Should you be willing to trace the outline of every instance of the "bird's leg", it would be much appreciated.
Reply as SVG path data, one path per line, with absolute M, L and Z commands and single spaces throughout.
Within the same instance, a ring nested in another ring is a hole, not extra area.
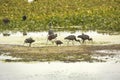
M 53 40 L 51 40 L 51 41 L 53 45 L 55 41 Z
M 80 39 L 78 42 L 81 44 L 81 43 Z
M 31 47 L 31 43 L 30 42 L 29 47 Z
M 67 41 L 67 46 L 68 46 L 70 41 L 71 40 Z
M 72 45 L 74 45 L 74 39 L 72 42 Z
M 47 38 L 46 45 L 48 44 L 48 40 Z
M 84 42 L 85 45 L 87 43 L 85 39 Z
M 84 43 L 86 41 L 84 40 L 81 42 Z

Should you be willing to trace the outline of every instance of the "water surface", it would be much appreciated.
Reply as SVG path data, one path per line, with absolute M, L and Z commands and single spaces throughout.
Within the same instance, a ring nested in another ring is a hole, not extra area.
M 47 42 L 47 40 L 48 32 L 45 31 L 41 32 L 28 32 L 28 35 L 27 36 L 23 36 L 21 32 L 12 33 L 11 31 L 11 35 L 6 37 L 2 35 L 2 32 L 0 35 L 0 44 L 6 44 L 21 45 L 28 46 L 28 44 L 23 44 L 25 39 L 29 37 L 31 37 L 36 41 L 31 45 L 34 47 L 45 46 L 49 46 L 50 45 L 55 46 L 55 44 L 51 44 L 53 43 L 49 41 Z M 98 33 L 94 31 L 90 31 L 86 32 L 83 32 L 88 35 L 92 38 L 93 38 L 93 42 L 89 42 L 87 40 L 85 44 L 99 45 L 104 44 L 120 44 L 120 35 L 113 35 Z M 69 35 L 73 35 L 77 36 L 82 34 L 82 31 L 77 31 L 73 33 L 71 32 L 64 31 L 60 31 L 58 32 L 54 32 L 58 34 L 58 35 L 57 39 L 62 41 L 64 44 L 62 44 L 66 46 L 67 44 L 68 46 L 67 42 L 69 41 L 64 40 L 65 37 Z M 73 43 L 76 45 L 82 45 L 76 42 Z M 72 45 L 72 42 L 70 42 L 69 45 Z M 47 43 L 47 45 L 45 44 Z
M 32 62 L 28 63 L 16 62 L 17 63 L 12 62 L 8 63 L 2 62 L 0 61 L 0 80 L 119 80 L 120 78 L 120 57 L 119 51 L 111 51 L 101 50 L 103 51 L 98 51 L 98 53 L 108 53 L 113 54 L 115 53 L 114 57 L 106 56 L 96 57 L 102 59 L 107 59 L 107 62 L 95 62 L 91 63 L 83 62 L 70 63 L 56 62 Z M 34 47 L 47 46 L 51 46 L 51 45 L 55 46 L 55 44 L 53 44 L 50 42 L 46 45 L 48 32 L 29 32 L 27 36 L 23 36 L 21 32 L 13 33 L 11 31 L 11 35 L 6 37 L 4 37 L 1 33 L 0 36 L 0 44 L 6 44 L 19 45 L 23 45 L 25 39 L 29 37 L 31 37 L 37 41 L 31 45 Z M 101 45 L 116 44 L 120 44 L 120 35 L 116 35 L 102 34 L 96 32 L 90 31 L 84 33 L 89 35 L 89 36 L 93 38 L 93 42 L 88 42 L 88 41 L 84 44 L 97 45 Z M 67 41 L 64 40 L 64 36 L 65 37 L 72 34 L 77 36 L 83 33 L 81 31 L 77 31 L 73 33 L 64 31 L 60 31 L 62 32 L 56 32 L 58 35 L 57 39 L 58 39 L 64 42 L 64 45 L 67 46 Z M 17 59 L 10 56 L 5 56 L 6 53 L 0 56 L 0 60 L 8 59 Z M 75 43 L 75 45 L 83 45 L 81 44 Z M 119 63 L 116 63 L 116 60 L 119 61 Z M 26 44 L 24 44 L 24 46 L 29 46 Z M 74 46 L 71 44 L 70 44 L 70 45 Z M 92 56 L 95 57 L 97 56 Z
M 119 80 L 120 78 L 120 63 L 90 63 L 84 62 L 70 63 L 54 62 L 49 62 L 51 63 L 46 62 L 28 63 L 6 63 L 0 62 L 0 80 Z

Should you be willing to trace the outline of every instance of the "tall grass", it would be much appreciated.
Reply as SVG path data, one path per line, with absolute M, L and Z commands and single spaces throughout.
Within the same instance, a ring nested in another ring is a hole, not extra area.
M 49 28 L 48 25 L 51 21 L 53 26 L 53 27 L 57 27 L 67 29 L 71 29 L 74 28 L 70 26 L 80 26 L 76 28 L 78 29 L 87 30 L 105 30 L 116 31 L 120 31 L 120 1 L 118 0 L 37 0 L 31 3 L 28 3 L 27 0 L 0 0 L 0 29 L 3 30 L 19 30 L 24 31 L 22 30 L 34 31 L 45 30 Z M 10 19 L 10 23 L 6 25 L 1 20 L 5 18 L 9 18 Z M 26 21 L 22 21 L 22 16 L 25 15 L 27 16 L 27 20 Z

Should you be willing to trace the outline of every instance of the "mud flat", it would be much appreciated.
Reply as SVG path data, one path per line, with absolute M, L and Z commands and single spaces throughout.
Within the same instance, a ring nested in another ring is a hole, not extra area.
M 0 55 L 9 56 L 13 57 L 8 59 L 7 58 L 2 60 L 5 61 L 10 62 L 12 61 L 17 62 L 21 62 L 38 61 L 42 62 L 49 61 L 56 61 L 73 62 L 82 62 L 80 61 L 95 62 L 93 61 L 102 62 L 107 61 L 109 58 L 102 59 L 98 57 L 103 57 L 108 56 L 112 58 L 116 55 L 120 55 L 120 46 L 119 44 L 109 45 L 87 45 L 71 46 L 52 46 L 36 47 L 29 47 L 17 45 L 0 44 Z M 7 54 L 8 53 L 10 54 Z M 13 58 L 15 59 L 12 59 Z

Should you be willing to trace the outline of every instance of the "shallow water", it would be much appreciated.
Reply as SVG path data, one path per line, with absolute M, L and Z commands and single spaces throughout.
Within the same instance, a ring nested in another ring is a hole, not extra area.
M 16 62 L 17 63 L 9 62 L 11 63 L 0 62 L 0 80 L 119 80 L 120 78 L 120 58 L 120 54 L 118 54 L 120 51 L 108 51 L 104 50 L 106 51 L 97 51 L 100 53 L 118 53 L 112 57 L 110 56 L 100 56 L 96 58 L 100 59 L 98 58 L 105 60 L 107 59 L 107 62 L 95 62 L 91 63 L 83 62 L 70 63 L 56 62 L 32 62 L 28 63 Z M 23 45 L 25 39 L 29 37 L 31 37 L 37 41 L 31 45 L 34 47 L 41 46 L 47 46 L 52 45 L 55 46 L 55 43 L 54 45 L 50 42 L 48 42 L 48 45 L 46 45 L 47 39 L 47 32 L 29 32 L 27 36 L 23 36 L 22 33 L 18 32 L 16 33 L 11 33 L 11 36 L 5 37 L 1 34 L 0 35 L 0 44 L 8 44 L 19 45 Z M 94 40 L 93 43 L 89 42 L 86 42 L 86 44 L 98 45 L 105 44 L 120 44 L 120 35 L 116 35 L 100 34 L 96 32 L 89 31 L 84 33 L 90 35 L 93 39 Z M 67 45 L 67 41 L 64 40 L 64 37 L 69 36 L 67 35 L 73 34 L 77 36 L 83 33 L 80 31 L 76 31 L 75 33 L 67 32 L 56 32 L 58 35 L 57 39 L 59 39 L 63 41 L 65 46 Z M 0 57 L 1 60 L 6 59 L 11 59 L 11 57 L 9 56 L 5 56 L 3 53 Z M 81 44 L 75 43 L 75 45 L 79 45 Z M 24 46 L 27 46 L 27 44 L 24 44 Z M 117 64 L 116 61 L 119 61 Z M 97 56 L 92 56 L 95 57 Z M 71 43 L 70 45 L 72 45 Z
M 45 62 L 29 63 L 8 63 L 0 62 L 0 80 L 119 80 L 120 78 L 120 63 L 88 63 L 84 62 L 70 63 L 54 62 L 49 62 L 51 63 Z
M 120 63 L 120 50 L 98 50 L 96 51 L 98 54 L 93 55 L 93 58 L 97 58 L 96 59 L 105 61 L 111 63 Z
M 21 45 L 28 46 L 28 44 L 23 44 L 25 39 L 29 37 L 31 37 L 36 41 L 31 45 L 34 47 L 45 46 L 50 46 L 48 45 L 52 46 L 51 45 L 55 46 L 55 44 L 51 44 L 53 43 L 49 41 L 47 42 L 47 37 L 48 33 L 44 31 L 45 32 L 29 32 L 27 36 L 23 36 L 22 33 L 19 32 L 13 33 L 11 31 L 11 35 L 6 37 L 2 35 L 2 32 L 0 35 L 0 44 L 6 44 Z M 84 33 L 89 35 L 89 36 L 93 38 L 93 42 L 89 42 L 87 40 L 85 44 L 99 45 L 104 44 L 120 44 L 120 35 L 116 35 L 102 34 L 92 31 L 87 31 L 89 32 L 84 32 Z M 73 33 L 71 32 L 62 31 L 60 32 L 54 32 L 58 34 L 58 35 L 57 39 L 63 41 L 64 44 L 62 44 L 66 46 L 68 45 L 67 42 L 69 41 L 64 40 L 65 37 L 72 34 L 72 35 L 76 35 L 77 36 L 83 33 L 81 32 L 83 31 L 77 31 Z M 76 42 L 73 43 L 76 45 L 82 45 Z M 69 45 L 73 45 L 71 41 L 69 44 Z M 47 45 L 45 44 L 47 43 Z
M 116 54 L 120 55 L 120 50 L 98 50 L 95 52 L 101 53 L 114 54 L 115 54 L 118 55 Z
M 17 60 L 22 58 L 11 57 L 13 56 L 8 56 L 8 54 L 11 54 L 9 52 L 5 53 L 6 52 L 1 52 L 2 54 L 0 56 L 0 61 L 11 60 Z

